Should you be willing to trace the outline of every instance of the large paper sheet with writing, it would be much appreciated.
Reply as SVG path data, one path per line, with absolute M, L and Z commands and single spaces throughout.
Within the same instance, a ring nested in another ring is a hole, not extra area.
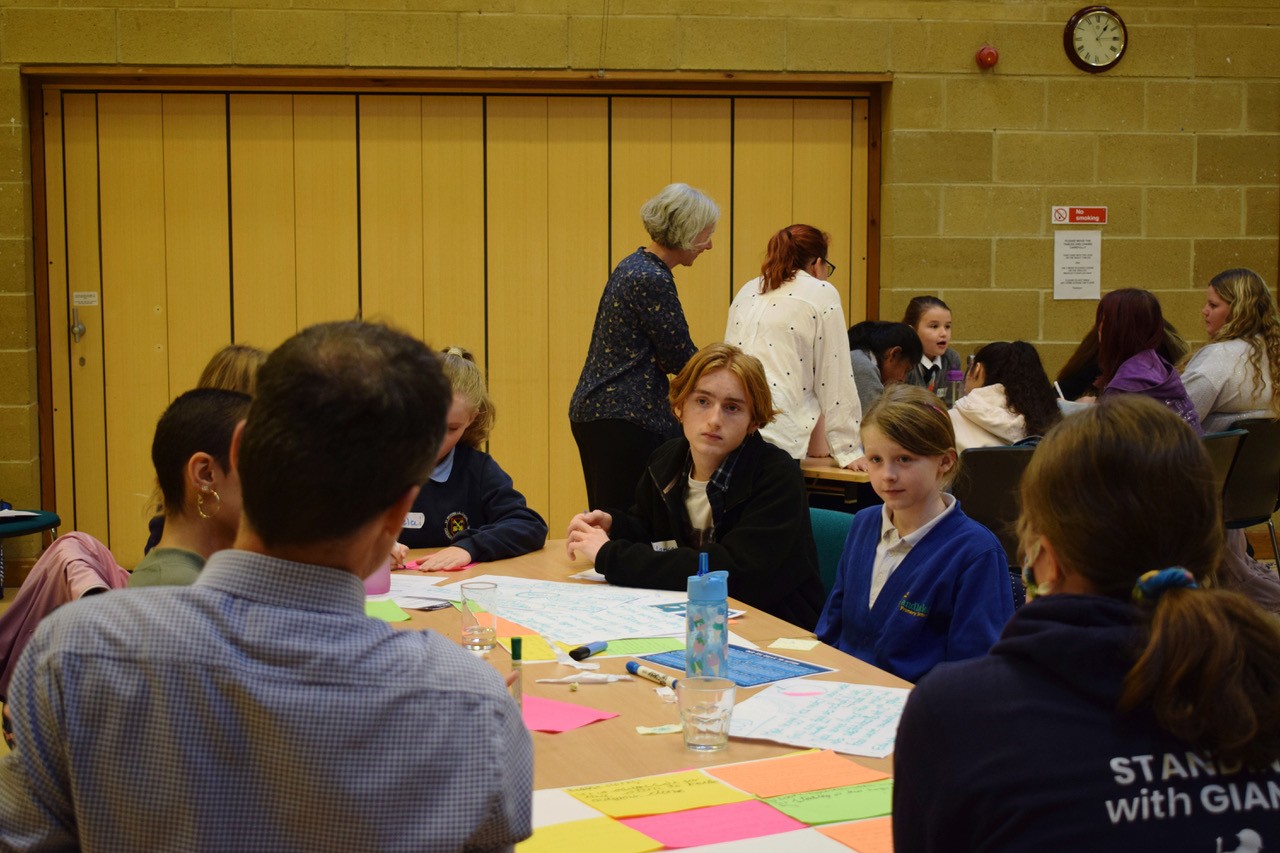
M 881 758 L 892 753 L 897 726 L 909 691 L 904 689 L 805 679 L 793 679 L 774 684 L 736 706 L 732 715 L 730 733 L 732 737 L 763 739 L 789 745 L 830 749 L 842 753 Z
M 497 614 L 551 639 L 567 643 L 580 644 L 602 640 L 685 635 L 685 621 L 683 617 L 664 612 L 652 605 L 669 599 L 670 593 L 622 587 L 562 583 L 501 576 L 482 576 L 470 580 L 495 582 L 498 586 Z

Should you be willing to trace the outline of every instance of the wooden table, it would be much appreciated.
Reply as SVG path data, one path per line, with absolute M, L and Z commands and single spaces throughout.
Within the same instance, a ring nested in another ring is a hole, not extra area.
M 535 752 L 535 789 L 597 783 L 698 767 L 771 757 L 793 752 L 795 748 L 767 742 L 732 739 L 727 749 L 705 756 L 684 748 L 680 734 L 641 736 L 634 727 L 679 723 L 676 705 L 660 701 L 649 680 L 582 686 L 575 693 L 565 684 L 537 684 L 538 677 L 556 678 L 576 671 L 556 663 L 526 663 L 523 680 L 525 694 L 557 699 L 618 713 L 617 717 L 561 734 L 532 733 Z M 564 551 L 564 540 L 552 540 L 540 551 L 514 559 L 478 565 L 462 572 L 448 573 L 442 585 L 483 575 L 502 575 L 575 583 L 569 576 L 590 567 L 585 561 L 570 562 Z M 810 677 L 883 686 L 910 687 L 908 683 L 828 646 L 820 645 L 810 652 L 784 651 L 784 655 L 835 668 L 835 672 Z M 731 604 L 748 612 L 730 626 L 733 631 L 763 648 L 779 637 L 812 637 L 811 633 L 736 601 Z M 411 611 L 411 620 L 396 625 L 408 629 L 430 628 L 460 641 L 460 618 L 453 608 L 429 612 Z M 604 673 L 623 673 L 627 657 L 592 658 Z M 487 656 L 498 671 L 509 672 L 509 654 L 499 646 Z M 892 757 L 884 759 L 855 758 L 869 767 L 892 771 Z M 738 702 L 765 688 L 739 688 Z

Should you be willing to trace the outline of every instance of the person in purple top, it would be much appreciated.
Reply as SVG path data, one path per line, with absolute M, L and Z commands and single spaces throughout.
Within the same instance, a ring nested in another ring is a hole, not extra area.
M 1138 393 L 1154 399 L 1172 410 L 1193 427 L 1197 434 L 1203 433 L 1199 418 L 1176 369 L 1156 351 L 1164 339 L 1164 321 L 1158 300 L 1149 291 L 1133 288 L 1124 288 L 1107 293 L 1099 303 L 1096 315 L 1099 345 L 1098 361 L 1101 372 L 1102 397 L 1118 393 Z

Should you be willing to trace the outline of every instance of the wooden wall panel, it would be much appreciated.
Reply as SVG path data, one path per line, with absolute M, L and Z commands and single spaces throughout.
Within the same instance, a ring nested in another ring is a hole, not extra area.
M 423 221 L 421 104 L 419 97 L 364 95 L 359 98 L 361 245 L 361 308 L 364 319 L 389 321 L 411 334 L 423 336 L 422 319 Z
M 234 300 L 233 333 L 236 341 L 271 349 L 297 331 L 293 95 L 232 94 L 230 98 L 231 235 Z
M 490 445 L 492 454 L 510 475 L 531 506 L 545 517 L 549 515 L 548 290 L 548 254 L 553 226 L 548 221 L 548 99 L 541 97 L 492 97 L 488 99 L 487 173 L 489 348 L 488 383 L 497 411 L 497 423 Z M 573 242 L 577 236 L 554 228 L 554 239 Z
M 769 238 L 780 229 L 793 223 L 793 102 L 789 99 L 738 99 L 735 103 L 734 160 L 733 287 L 735 295 L 744 283 L 758 276 Z
M 547 519 L 552 537 L 563 536 L 569 519 L 586 507 L 586 494 L 577 447 L 570 431 L 568 417 L 569 402 L 587 352 L 602 282 L 610 270 L 608 212 L 609 207 L 608 106 L 607 99 L 560 98 L 549 101 L 548 140 L 548 310 L 550 322 L 548 341 L 549 458 L 550 500 Z
M 421 158 L 423 211 L 421 237 L 423 252 L 422 325 L 426 340 L 437 348 L 453 344 L 471 350 L 481 367 L 487 365 L 485 251 L 485 181 L 484 98 L 476 96 L 434 96 L 421 98 L 422 145 Z
M 102 282 L 100 260 L 97 97 L 91 94 L 71 94 L 64 96 L 65 218 L 67 233 L 66 273 L 68 293 L 61 295 L 64 301 L 76 293 L 98 294 L 98 306 L 79 306 L 76 311 L 87 332 L 78 343 L 72 341 L 64 352 L 69 354 L 70 399 L 73 422 L 71 442 L 75 475 L 75 487 L 64 499 L 60 482 L 59 511 L 74 500 L 75 529 L 90 533 L 105 542 L 109 539 L 105 389 L 104 384 L 104 328 L 101 301 Z M 64 329 L 71 321 L 69 312 L 61 321 Z
M 699 256 L 692 267 L 681 267 L 675 277 L 693 342 L 700 347 L 723 339 L 729 305 L 733 292 L 731 275 L 732 196 L 732 103 L 730 99 L 681 98 L 672 100 L 671 121 L 672 147 L 671 161 L 673 178 L 696 187 L 716 201 L 720 209 L 720 217 L 713 240 L 713 248 Z
M 295 238 L 297 319 L 298 330 L 319 322 L 353 319 L 359 311 L 358 230 L 356 112 L 355 95 L 294 95 L 294 141 L 296 234 Z
M 67 529 L 75 529 L 74 487 L 75 483 L 72 459 L 71 365 L 68 356 L 72 339 L 69 329 L 71 318 L 67 271 L 67 236 L 65 216 L 51 216 L 47 227 L 49 330 L 50 356 L 52 430 L 55 500 L 53 507 Z M 50 99 L 44 103 L 43 128 L 45 171 L 44 191 L 51 210 L 62 211 L 65 200 L 64 139 L 63 107 L 60 99 Z M 51 496 L 42 495 L 46 503 Z
M 794 101 L 793 148 L 793 191 L 792 222 L 811 225 L 831 235 L 828 258 L 838 266 L 830 281 L 840 293 L 847 328 L 850 310 L 849 291 L 851 208 L 850 161 L 851 127 L 851 109 L 849 100 L 820 100 Z
M 228 216 L 227 145 L 227 101 L 222 94 L 165 94 L 162 99 L 163 131 L 166 289 L 170 399 L 194 387 L 208 359 L 231 340 L 231 291 Z
M 610 193 L 610 269 L 639 246 L 647 246 L 651 241 L 640 219 L 640 207 L 668 184 L 682 179 L 673 176 L 671 165 L 671 98 L 636 98 L 614 97 L 611 104 L 612 115 Z M 607 279 L 607 272 L 595 294 L 598 298 Z
M 868 294 L 869 237 L 870 149 L 869 101 L 863 99 L 852 101 L 852 123 L 850 157 L 851 190 L 850 255 L 846 279 L 849 283 L 849 297 L 846 305 L 850 318 L 850 324 L 866 319 L 870 316 Z
M 98 103 L 103 331 L 106 398 L 106 437 L 109 450 L 107 500 L 109 511 L 109 546 L 122 565 L 130 566 L 140 559 L 147 534 L 146 524 L 154 507 L 147 506 L 155 481 L 148 450 L 157 419 L 169 402 L 166 288 L 164 172 L 162 96 L 158 94 L 100 94 Z

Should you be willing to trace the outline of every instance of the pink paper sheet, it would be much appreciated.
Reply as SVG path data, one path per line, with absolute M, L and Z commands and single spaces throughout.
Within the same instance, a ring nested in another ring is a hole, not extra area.
M 806 825 L 787 816 L 757 799 L 743 802 L 665 814 L 621 819 L 620 822 L 661 842 L 668 848 L 678 848 L 753 838 L 806 828 Z
M 602 711 L 588 707 L 526 694 L 523 698 L 523 717 L 526 727 L 531 731 L 558 733 L 578 728 L 599 721 L 616 717 L 617 713 Z

